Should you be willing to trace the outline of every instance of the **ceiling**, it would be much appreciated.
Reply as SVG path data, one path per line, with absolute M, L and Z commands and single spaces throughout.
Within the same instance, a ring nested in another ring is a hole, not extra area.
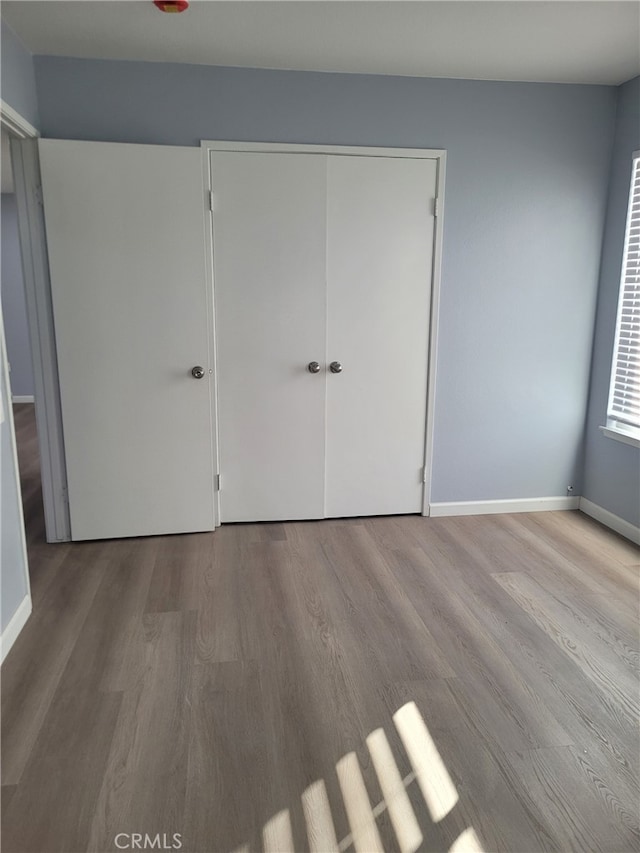
M 193 0 L 189 9 L 180 15 L 159 13 L 150 0 L 74 0 L 68 3 L 57 0 L 2 0 L 2 16 L 33 53 L 90 58 L 161 61 L 262 68 L 499 80 L 604 84 L 619 84 L 640 74 L 640 4 L 635 0 L 534 0 L 451 0 L 444 2 L 429 0 L 380 2 L 341 0 L 331 2 L 251 0 Z

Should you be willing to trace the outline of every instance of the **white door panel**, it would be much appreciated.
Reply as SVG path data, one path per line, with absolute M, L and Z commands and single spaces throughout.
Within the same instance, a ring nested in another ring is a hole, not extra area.
M 221 483 L 220 502 L 222 522 L 309 518 L 318 518 L 324 515 L 324 431 L 326 318 L 325 313 L 325 192 L 326 160 L 325 156 L 251 153 L 216 152 L 212 153 L 212 184 L 214 192 L 214 262 Z M 312 360 L 323 365 L 320 373 L 313 375 L 306 370 Z
M 428 361 L 428 343 L 436 173 L 436 161 L 423 159 L 333 156 L 328 160 L 328 267 L 328 337 L 327 362 L 342 362 L 343 373 L 327 376 L 326 513 L 327 517 L 421 512 L 422 503 Z
M 222 521 L 250 521 L 420 512 L 422 508 L 430 306 L 436 161 L 423 159 L 257 152 L 213 152 L 212 181 L 214 192 L 214 248 Z M 321 372 L 312 376 L 306 369 L 309 361 L 319 361 Z M 344 371 L 335 375 L 328 370 L 331 361 L 341 361 Z
M 40 149 L 45 216 L 51 273 L 73 540 L 210 530 L 214 527 L 211 386 L 209 345 L 210 305 L 205 277 L 203 191 L 199 149 L 156 146 L 41 140 Z M 193 379 L 190 369 L 197 364 L 205 368 L 204 379 Z

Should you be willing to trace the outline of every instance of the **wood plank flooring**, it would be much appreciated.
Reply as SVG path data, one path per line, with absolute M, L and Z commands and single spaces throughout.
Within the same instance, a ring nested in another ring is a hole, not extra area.
M 213 534 L 51 545 L 45 543 L 32 405 L 15 406 L 35 611 L 2 668 L 2 848 L 5 853 L 79 853 L 135 849 L 169 849 L 177 832 L 186 853 L 260 850 L 451 851 L 604 851 L 639 851 L 638 549 L 578 512 L 430 519 L 410 516 L 306 523 L 228 525 Z

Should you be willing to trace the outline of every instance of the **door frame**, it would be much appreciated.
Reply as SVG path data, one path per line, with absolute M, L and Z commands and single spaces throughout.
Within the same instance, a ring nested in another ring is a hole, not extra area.
M 271 143 L 203 140 L 201 144 L 204 186 L 209 200 L 209 215 L 208 226 L 205 230 L 207 278 L 212 300 L 214 356 L 217 352 L 215 305 L 215 287 L 213 257 L 213 211 L 215 204 L 215 188 L 212 183 L 211 164 L 211 154 L 216 151 L 274 153 L 317 154 L 435 160 L 437 167 L 436 179 L 435 220 L 433 243 L 428 351 L 429 355 L 427 392 L 422 515 L 429 516 L 430 512 L 434 435 L 440 293 L 443 238 L 443 221 L 445 194 L 446 149 L 389 148 L 383 147 L 325 145 L 319 144 Z M 214 358 L 214 391 L 216 446 L 219 447 L 218 437 L 217 400 L 218 393 L 217 357 Z M 216 493 L 216 526 L 220 524 L 219 489 Z M 216 461 L 217 470 L 221 472 L 219 456 Z
M 41 467 L 42 492 L 47 542 L 69 541 L 71 537 L 59 388 L 49 272 L 40 183 L 38 148 L 39 131 L 5 101 L 0 101 L 0 122 L 9 134 L 21 249 L 22 269 L 34 380 L 34 399 Z

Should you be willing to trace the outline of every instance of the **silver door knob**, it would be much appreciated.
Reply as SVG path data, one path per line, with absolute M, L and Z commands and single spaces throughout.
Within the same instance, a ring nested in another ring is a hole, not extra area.
M 191 371 L 192 376 L 196 379 L 202 379 L 205 374 L 205 370 L 200 366 L 194 366 Z
M 338 374 L 342 372 L 343 368 L 342 364 L 340 362 L 334 361 L 330 363 L 330 371 L 335 374 Z
M 315 374 L 319 373 L 321 368 L 319 363 L 317 361 L 313 361 L 308 364 L 307 368 L 310 373 Z

